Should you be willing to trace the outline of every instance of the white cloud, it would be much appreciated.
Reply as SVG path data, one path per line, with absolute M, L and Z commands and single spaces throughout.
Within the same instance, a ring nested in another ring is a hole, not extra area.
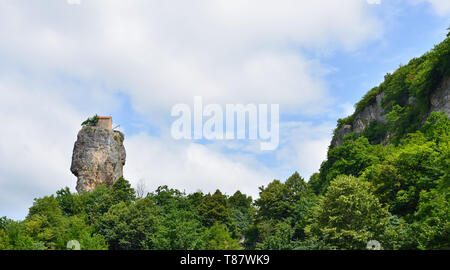
M 127 150 L 127 162 L 124 173 L 130 180 L 134 186 L 142 179 L 149 190 L 155 190 L 158 186 L 165 185 L 189 192 L 200 190 L 207 192 L 213 192 L 218 189 L 232 195 L 237 189 L 254 197 L 258 197 L 258 187 L 268 183 L 275 179 L 284 180 L 297 170 L 308 182 L 310 175 L 319 170 L 321 164 L 325 159 L 335 123 L 325 123 L 317 125 L 309 122 L 289 122 L 282 124 L 280 131 L 283 135 L 281 144 L 275 153 L 275 158 L 272 165 L 268 166 L 256 160 L 255 155 L 261 154 L 258 143 L 235 141 L 216 141 L 206 145 L 202 145 L 185 141 L 177 141 L 152 137 L 143 133 L 125 139 L 125 146 Z M 230 154 L 223 154 L 225 148 L 238 151 Z
M 310 176 L 319 170 L 321 164 L 326 158 L 327 151 L 330 143 L 335 123 L 329 123 L 315 124 L 308 122 L 288 122 L 282 124 L 280 134 L 283 134 L 282 144 L 279 151 L 277 153 L 277 157 L 281 165 L 277 171 L 284 171 L 286 177 L 295 170 L 308 181 Z
M 450 1 L 446 0 L 410 0 L 411 2 L 415 4 L 422 3 L 429 3 L 437 14 L 441 16 L 445 16 L 450 15 Z
M 0 48 L 14 56 L 14 60 L 40 70 L 64 72 L 84 80 L 95 80 L 119 87 L 131 95 L 134 106 L 140 111 L 153 115 L 180 101 L 189 102 L 195 94 L 218 103 L 254 102 L 259 103 L 280 103 L 303 113 L 318 113 L 328 99 L 327 92 L 322 83 L 320 66 L 305 58 L 298 49 L 340 48 L 350 49 L 367 40 L 375 38 L 380 34 L 379 24 L 360 0 L 339 1 L 335 0 L 302 2 L 293 0 L 277 1 L 276 5 L 271 1 L 164 1 L 87 1 L 76 7 L 41 2 L 37 4 L 26 1 L 2 2 L 0 9 Z
M 70 5 L 80 5 L 81 4 L 81 0 L 67 0 L 67 3 Z
M 274 174 L 260 164 L 256 166 L 250 166 L 245 160 L 228 156 L 215 151 L 204 145 L 180 141 L 166 140 L 149 136 L 145 134 L 140 134 L 129 138 L 124 142 L 128 155 L 124 173 L 134 186 L 142 179 L 150 191 L 155 190 L 158 186 L 167 185 L 172 188 L 176 188 L 190 193 L 199 190 L 206 192 L 213 192 L 218 189 L 231 195 L 238 190 L 255 197 L 258 191 L 258 187 L 274 179 Z
M 80 115 L 75 111 L 67 106 L 60 96 L 50 94 L 36 86 L 24 86 L 1 76 L 0 83 L 0 119 L 2 119 L 2 127 L 0 145 L 0 216 L 6 215 L 16 218 L 23 218 L 35 197 L 52 194 L 58 189 L 67 186 L 74 186 L 74 178 L 70 176 L 69 171 L 74 140 L 79 126 Z
M 366 0 L 368 4 L 375 5 L 380 5 L 381 4 L 381 0 Z
M 320 63 L 306 56 L 305 51 L 353 50 L 368 40 L 379 38 L 382 27 L 363 0 L 296 1 L 240 0 L 146 1 L 100 0 L 84 1 L 79 5 L 68 5 L 66 1 L 0 1 L 0 114 L 3 129 L 0 144 L 0 216 L 22 217 L 34 197 L 47 195 L 64 186 L 74 187 L 76 181 L 69 171 L 73 144 L 81 121 L 92 112 L 109 112 L 120 105 L 114 94 L 119 91 L 130 98 L 132 109 L 144 114 L 148 122 L 169 126 L 170 107 L 177 103 L 190 103 L 195 95 L 203 96 L 205 103 L 280 103 L 281 113 L 288 111 L 307 115 L 323 113 L 332 101 L 322 76 L 327 72 Z M 304 124 L 290 129 L 293 133 L 284 137 L 278 157 L 284 165 L 269 168 L 255 160 L 252 144 L 245 146 L 249 154 L 231 154 L 223 149 L 239 148 L 243 145 L 235 142 L 222 146 L 218 143 L 206 146 L 179 143 L 142 134 L 126 138 L 128 158 L 125 168 L 126 177 L 133 181 L 145 178 L 151 186 L 167 184 L 180 189 L 212 191 L 219 187 L 230 194 L 237 189 L 255 195 L 258 186 L 272 180 L 274 176 L 283 179 L 277 172 L 298 168 L 305 177 L 318 167 L 326 149 L 327 129 Z M 19 77 L 9 76 L 16 73 L 23 74 Z
M 338 106 L 343 110 L 340 116 L 342 118 L 343 118 L 347 117 L 353 114 L 355 110 L 355 105 L 352 104 L 347 102 L 348 103 L 343 103 Z

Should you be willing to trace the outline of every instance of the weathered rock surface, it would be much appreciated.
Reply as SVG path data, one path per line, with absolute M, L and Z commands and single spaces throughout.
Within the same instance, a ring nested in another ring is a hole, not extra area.
M 343 142 L 343 138 L 347 135 L 352 132 L 352 126 L 350 125 L 344 125 L 342 128 L 338 129 L 332 139 L 331 144 L 333 147 L 342 145 Z
M 432 93 L 430 101 L 431 105 L 431 111 L 443 111 L 447 113 L 450 117 L 450 77 L 446 79 L 445 79 L 442 84 L 436 91 Z
M 123 144 L 124 138 L 124 134 L 118 131 L 100 127 L 92 126 L 88 126 L 82 128 L 79 132 L 74 147 L 71 167 L 71 171 L 78 179 L 76 189 L 79 193 L 91 191 L 99 185 L 103 184 L 109 187 L 113 185 L 117 179 L 123 175 L 123 168 L 126 158 L 126 153 Z
M 384 97 L 384 93 L 380 93 L 376 98 L 376 102 L 375 103 L 371 105 L 366 107 L 362 112 L 355 116 L 352 127 L 353 127 L 353 132 L 355 132 L 359 133 L 363 131 L 369 125 L 372 120 L 374 120 L 385 123 L 387 118 L 383 115 L 384 111 L 381 104 Z
M 345 125 L 336 131 L 331 142 L 331 147 L 341 146 L 344 136 L 352 132 L 361 133 L 370 124 L 372 120 L 375 120 L 382 123 L 386 123 L 386 118 L 384 114 L 384 110 L 382 105 L 382 101 L 384 97 L 384 93 L 380 93 L 376 98 L 376 102 L 365 108 L 359 114 L 355 115 L 352 125 Z M 434 111 L 444 111 L 450 116 L 450 76 L 442 81 L 441 86 L 431 93 L 430 98 L 430 107 L 429 114 Z M 416 99 L 413 97 L 408 98 L 408 104 L 416 103 Z M 427 119 L 423 119 L 424 123 Z
M 386 122 L 386 119 L 382 105 L 382 101 L 384 97 L 384 93 L 380 93 L 380 94 L 376 96 L 376 102 L 366 107 L 359 113 L 355 116 L 352 125 L 345 125 L 336 131 L 336 133 L 333 137 L 331 143 L 332 147 L 340 146 L 342 143 L 345 136 L 352 132 L 358 133 L 363 132 L 366 127 L 374 120 L 384 123 Z

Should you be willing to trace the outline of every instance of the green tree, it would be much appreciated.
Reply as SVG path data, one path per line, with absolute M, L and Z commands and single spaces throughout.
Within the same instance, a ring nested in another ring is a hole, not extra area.
M 9 237 L 5 231 L 3 230 L 5 229 L 0 229 L 0 250 L 12 250 L 13 248 L 13 247 L 10 242 Z
M 61 242 L 61 236 L 64 235 L 64 218 L 58 202 L 55 197 L 52 195 L 37 199 L 36 198 L 33 206 L 29 209 L 29 213 L 23 224 L 26 234 L 32 238 L 36 242 L 41 242 L 45 243 L 46 247 L 50 249 L 61 249 L 65 246 Z
M 112 193 L 113 199 L 115 204 L 121 202 L 127 203 L 128 204 L 134 202 L 136 199 L 135 195 L 135 191 L 131 186 L 131 185 L 127 180 L 122 177 L 120 177 L 114 184 L 112 187 Z
M 340 249 L 363 249 L 369 240 L 376 240 L 381 238 L 386 228 L 388 219 L 388 212 L 371 192 L 371 185 L 356 178 L 351 176 L 341 176 L 332 181 L 326 193 L 320 202 L 315 212 L 312 223 L 306 227 L 305 231 L 314 241 L 323 241 Z
M 103 235 L 110 249 L 116 250 L 121 249 L 127 250 L 152 249 L 152 236 L 155 231 L 156 216 L 154 204 L 152 200 L 148 198 L 143 199 L 139 200 L 134 204 L 128 204 L 123 201 L 111 207 L 100 219 L 96 224 L 97 232 L 102 235 Z
M 217 223 L 212 226 L 204 231 L 202 235 L 202 238 L 204 242 L 204 250 L 240 250 L 241 248 L 238 240 L 232 238 L 231 233 L 228 229 L 226 225 Z
M 319 202 L 318 197 L 312 192 L 311 192 L 305 196 L 303 196 L 296 202 L 294 210 L 291 219 L 290 217 L 291 223 L 295 231 L 293 237 L 294 241 L 304 241 L 306 237 L 305 230 L 306 227 L 309 223 L 314 213 L 315 208 Z
M 13 246 L 12 246 L 8 235 L 5 230 L 7 229 L 7 226 L 10 221 L 5 217 L 1 217 L 0 220 L 0 250 L 12 250 L 13 248 Z
M 84 211 L 82 203 L 77 194 L 75 194 L 71 193 L 69 188 L 67 187 L 65 188 L 60 190 L 55 193 L 57 194 L 56 198 L 64 215 L 69 216 L 70 216 L 82 213 Z
M 319 194 L 320 193 L 322 188 L 321 187 L 322 183 L 321 182 L 320 174 L 318 173 L 314 173 L 310 178 L 307 184 L 309 189 L 311 189 L 315 194 Z
M 94 226 L 87 226 L 85 220 L 84 216 L 72 216 L 64 218 L 64 234 L 59 237 L 58 242 L 61 249 L 65 249 L 68 242 L 72 240 L 77 240 L 80 244 L 82 250 L 104 250 L 108 249 L 107 244 L 103 236 L 94 232 Z
M 450 189 L 442 190 L 422 191 L 420 195 L 420 201 L 418 209 L 415 216 L 418 221 L 417 223 L 417 227 L 419 242 L 419 247 L 422 249 L 435 249 L 450 250 L 450 244 Z
M 228 199 L 229 204 L 231 208 L 239 210 L 243 213 L 249 213 L 253 210 L 252 207 L 252 197 L 246 195 L 242 193 L 238 190 L 231 196 Z
M 219 189 L 213 194 L 208 194 L 203 197 L 202 201 L 198 207 L 198 212 L 202 219 L 203 225 L 207 227 L 210 227 L 217 223 L 226 225 L 231 231 L 235 231 L 234 226 L 235 226 L 231 217 L 231 209 L 229 206 L 226 196 L 221 193 Z
M 156 231 L 153 237 L 153 243 L 154 249 L 163 250 L 189 250 L 202 249 L 203 243 L 200 237 L 202 229 L 200 222 L 196 218 L 195 212 L 183 210 L 179 210 L 175 208 L 171 208 L 169 212 L 165 212 L 156 222 Z
M 263 242 L 257 244 L 257 249 L 268 250 L 288 250 L 293 248 L 293 239 L 295 231 L 291 224 L 292 222 L 288 219 L 289 220 L 282 221 L 277 223 L 273 232 L 263 240 Z
M 158 208 L 155 229 L 156 231 L 153 236 L 153 245 L 154 249 L 171 250 L 185 250 L 200 249 L 203 244 L 200 235 L 203 229 L 197 210 L 198 203 L 186 197 L 185 194 L 175 189 L 170 189 L 166 186 L 161 186 L 154 193 L 150 193 L 149 197 L 155 202 L 155 206 Z
M 429 190 L 436 187 L 441 179 L 444 175 L 445 168 L 441 167 L 439 162 L 442 151 L 434 141 L 428 141 L 421 132 L 417 132 L 408 136 L 408 137 L 383 163 L 374 165 L 368 168 L 364 173 L 362 178 L 370 182 L 374 185 L 375 189 L 374 193 L 379 197 L 381 202 L 388 205 L 391 213 L 401 216 L 412 215 L 417 209 L 419 199 L 419 195 L 422 190 Z
M 96 187 L 93 191 L 89 192 L 85 192 L 78 196 L 78 200 L 79 200 L 82 208 L 82 212 L 87 214 L 88 222 L 89 225 L 94 224 L 110 209 L 113 204 L 117 203 L 113 196 L 112 190 L 104 185 L 101 185 Z
M 198 191 L 199 192 L 192 193 L 188 195 L 187 196 L 187 200 L 188 204 L 196 208 L 198 208 L 202 201 L 204 196 L 202 192 Z
M 344 139 L 344 142 L 341 146 L 330 149 L 328 152 L 327 160 L 321 164 L 319 180 L 320 193 L 324 193 L 332 180 L 341 175 L 351 175 L 358 177 L 363 173 L 365 169 L 374 164 L 378 164 L 383 159 L 388 149 L 383 149 L 383 147 L 379 145 L 371 145 L 366 137 L 359 137 L 355 140 L 350 138 Z
M 255 202 L 255 204 L 258 208 L 257 214 L 258 218 L 267 220 L 271 219 L 280 220 L 291 216 L 295 208 L 295 204 L 302 196 L 306 196 L 308 193 L 307 185 L 302 177 L 296 172 L 292 176 L 287 179 L 285 183 L 281 183 L 278 179 L 273 181 L 266 187 L 260 187 L 260 196 Z
M 239 191 L 236 191 L 232 196 L 228 198 L 229 204 L 231 208 L 231 216 L 234 222 L 239 230 L 241 236 L 245 234 L 249 228 L 251 224 L 253 217 L 255 213 L 255 210 L 252 205 L 252 197 L 247 196 Z
M 389 217 L 389 222 L 385 232 L 381 239 L 382 244 L 384 249 L 389 250 L 408 250 L 417 249 L 418 245 L 418 242 L 414 226 L 411 224 L 406 222 L 404 219 L 394 215 Z
M 93 116 L 94 117 L 89 118 L 83 122 L 82 123 L 81 125 L 84 126 L 95 126 L 97 123 L 99 119 L 98 115 L 97 114 Z

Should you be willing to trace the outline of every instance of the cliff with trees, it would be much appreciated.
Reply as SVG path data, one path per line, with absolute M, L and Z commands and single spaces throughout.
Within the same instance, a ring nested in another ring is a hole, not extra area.
M 369 91 L 357 105 L 354 114 L 338 121 L 335 136 L 320 170 L 307 181 L 296 173 L 284 181 L 274 180 L 266 186 L 259 187 L 259 197 L 254 199 L 238 191 L 229 197 L 218 190 L 211 194 L 199 192 L 189 194 L 163 186 L 145 196 L 137 196 L 127 181 L 121 176 L 110 188 L 101 184 L 90 192 L 76 194 L 67 188 L 57 191 L 55 195 L 36 199 L 25 220 L 15 221 L 4 218 L 0 219 L 0 249 L 65 249 L 67 241 L 77 239 L 83 249 L 161 249 L 165 250 L 206 249 L 366 249 L 368 242 L 378 241 L 382 249 L 450 249 L 450 123 L 449 114 L 450 37 L 423 56 L 414 59 L 391 74 L 387 74 L 383 83 Z

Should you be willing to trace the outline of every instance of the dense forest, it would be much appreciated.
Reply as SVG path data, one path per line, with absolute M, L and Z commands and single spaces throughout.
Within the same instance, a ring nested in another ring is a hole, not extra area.
M 238 191 L 229 197 L 218 190 L 212 194 L 194 193 L 188 194 L 165 186 L 145 195 L 136 193 L 127 180 L 120 178 L 110 189 L 100 185 L 94 191 L 81 194 L 71 193 L 68 188 L 57 191 L 55 195 L 36 199 L 24 221 L 14 221 L 4 217 L 0 219 L 0 249 L 32 250 L 65 249 L 68 241 L 75 239 L 79 241 L 82 249 L 104 249 L 123 250 L 150 249 L 161 250 L 210 249 L 268 249 L 279 250 L 364 249 L 370 240 L 377 240 L 383 249 L 450 249 L 450 119 L 445 113 L 430 112 L 430 95 L 450 73 L 450 37 L 427 53 L 411 61 L 394 72 L 385 76 L 385 81 L 367 93 L 356 106 L 355 114 L 339 121 L 337 128 L 352 122 L 353 116 L 371 104 L 379 93 L 384 93 L 383 108 L 386 113 L 386 123 L 372 122 L 363 132 L 347 134 L 341 145 L 329 148 L 327 160 L 322 163 L 320 170 L 307 181 L 297 172 L 284 181 L 274 180 L 266 186 L 259 187 L 259 196 L 256 200 Z

